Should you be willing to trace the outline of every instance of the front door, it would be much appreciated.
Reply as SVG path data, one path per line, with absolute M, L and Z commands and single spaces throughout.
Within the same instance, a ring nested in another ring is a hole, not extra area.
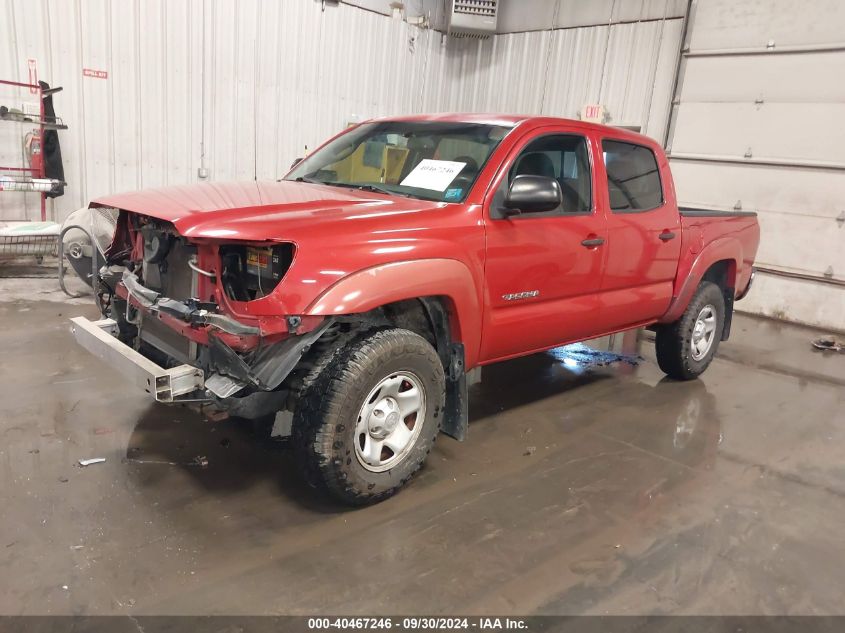
M 602 242 L 605 236 L 606 218 L 596 209 L 591 165 L 594 161 L 591 145 L 586 136 L 547 129 L 529 137 L 511 153 L 505 170 L 501 170 L 485 204 L 487 246 L 485 274 L 489 298 L 482 338 L 481 362 L 489 362 L 586 338 L 597 333 L 599 300 L 597 294 L 600 288 L 605 252 Z M 503 203 L 509 186 L 515 176 L 524 174 L 551 177 L 560 183 L 564 202 L 554 211 L 505 216 Z

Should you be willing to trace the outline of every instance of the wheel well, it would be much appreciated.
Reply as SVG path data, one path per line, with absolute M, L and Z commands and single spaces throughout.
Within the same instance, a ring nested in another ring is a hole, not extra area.
M 452 342 L 450 316 L 446 298 L 436 297 L 426 297 L 399 301 L 385 305 L 378 309 L 390 325 L 414 332 L 426 339 L 435 349 L 440 357 L 445 369 L 448 370 L 450 361 L 450 346 Z
M 382 305 L 366 312 L 345 315 L 334 318 L 340 323 L 350 324 L 353 329 L 380 327 L 388 326 L 409 330 L 421 336 L 435 348 L 447 372 L 452 361 L 452 347 L 456 344 L 460 344 L 457 323 L 452 316 L 454 312 L 453 305 L 448 297 L 433 296 L 402 300 Z
M 721 340 L 727 340 L 730 334 L 731 328 L 735 295 L 736 263 L 732 260 L 720 260 L 711 265 L 702 277 L 702 281 L 709 281 L 718 285 L 722 292 L 724 298 L 725 308 L 725 320 Z
M 399 301 L 383 306 L 379 309 L 383 314 L 384 318 L 393 326 L 413 331 L 423 337 L 437 349 L 436 332 L 421 299 L 411 299 Z
M 458 324 L 451 316 L 454 312 L 452 303 L 448 297 L 434 296 L 403 300 L 381 306 L 373 311 L 353 317 L 367 322 L 406 329 L 423 337 L 434 347 L 443 365 L 446 376 L 446 405 L 440 430 L 460 441 L 465 438 L 468 421 L 467 392 L 464 347 L 462 341 L 455 339 L 459 337 Z
M 724 291 L 729 288 L 733 288 L 735 284 L 736 266 L 734 260 L 720 260 L 711 265 L 702 277 L 702 281 L 709 281 L 715 283 Z

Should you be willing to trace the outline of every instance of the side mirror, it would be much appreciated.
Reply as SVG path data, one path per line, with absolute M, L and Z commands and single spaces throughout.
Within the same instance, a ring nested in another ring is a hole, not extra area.
M 562 191 L 557 180 L 545 176 L 525 175 L 517 175 L 511 184 L 504 202 L 506 215 L 522 213 L 540 212 L 549 211 L 559 207 L 562 202 Z
M 304 159 L 301 157 L 297 157 L 299 158 L 294 159 L 290 167 L 290 169 L 292 169 Z

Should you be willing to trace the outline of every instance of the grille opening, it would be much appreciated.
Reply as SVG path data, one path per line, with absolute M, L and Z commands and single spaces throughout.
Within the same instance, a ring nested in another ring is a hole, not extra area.
M 457 13 L 482 16 L 487 17 L 496 17 L 497 11 L 497 0 L 455 0 L 453 11 Z
M 140 280 L 146 287 L 160 293 L 166 297 L 178 300 L 186 300 L 194 296 L 191 271 L 187 263 L 196 253 L 196 247 L 188 243 L 186 239 L 179 236 L 171 224 L 142 216 L 133 216 L 132 221 L 134 232 L 140 233 L 143 243 L 142 261 L 136 263 L 141 265 Z
M 219 250 L 222 269 L 221 277 L 224 290 L 229 298 L 238 301 L 250 301 L 264 297 L 271 293 L 283 278 L 292 263 L 294 251 L 293 244 L 284 243 L 271 246 L 249 246 L 243 245 L 221 246 Z

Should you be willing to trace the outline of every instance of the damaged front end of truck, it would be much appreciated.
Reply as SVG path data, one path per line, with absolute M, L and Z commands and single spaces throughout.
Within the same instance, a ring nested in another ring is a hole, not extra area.
M 210 406 L 238 417 L 254 419 L 292 408 L 290 377 L 310 347 L 335 324 L 332 318 L 285 314 L 284 307 L 273 293 L 295 258 L 295 245 L 290 242 L 237 242 L 205 238 L 189 239 L 179 234 L 170 222 L 141 214 L 121 211 L 113 240 L 96 281 L 96 290 L 103 319 L 93 322 L 83 317 L 72 318 L 72 329 L 78 342 L 153 396 L 157 402 Z

